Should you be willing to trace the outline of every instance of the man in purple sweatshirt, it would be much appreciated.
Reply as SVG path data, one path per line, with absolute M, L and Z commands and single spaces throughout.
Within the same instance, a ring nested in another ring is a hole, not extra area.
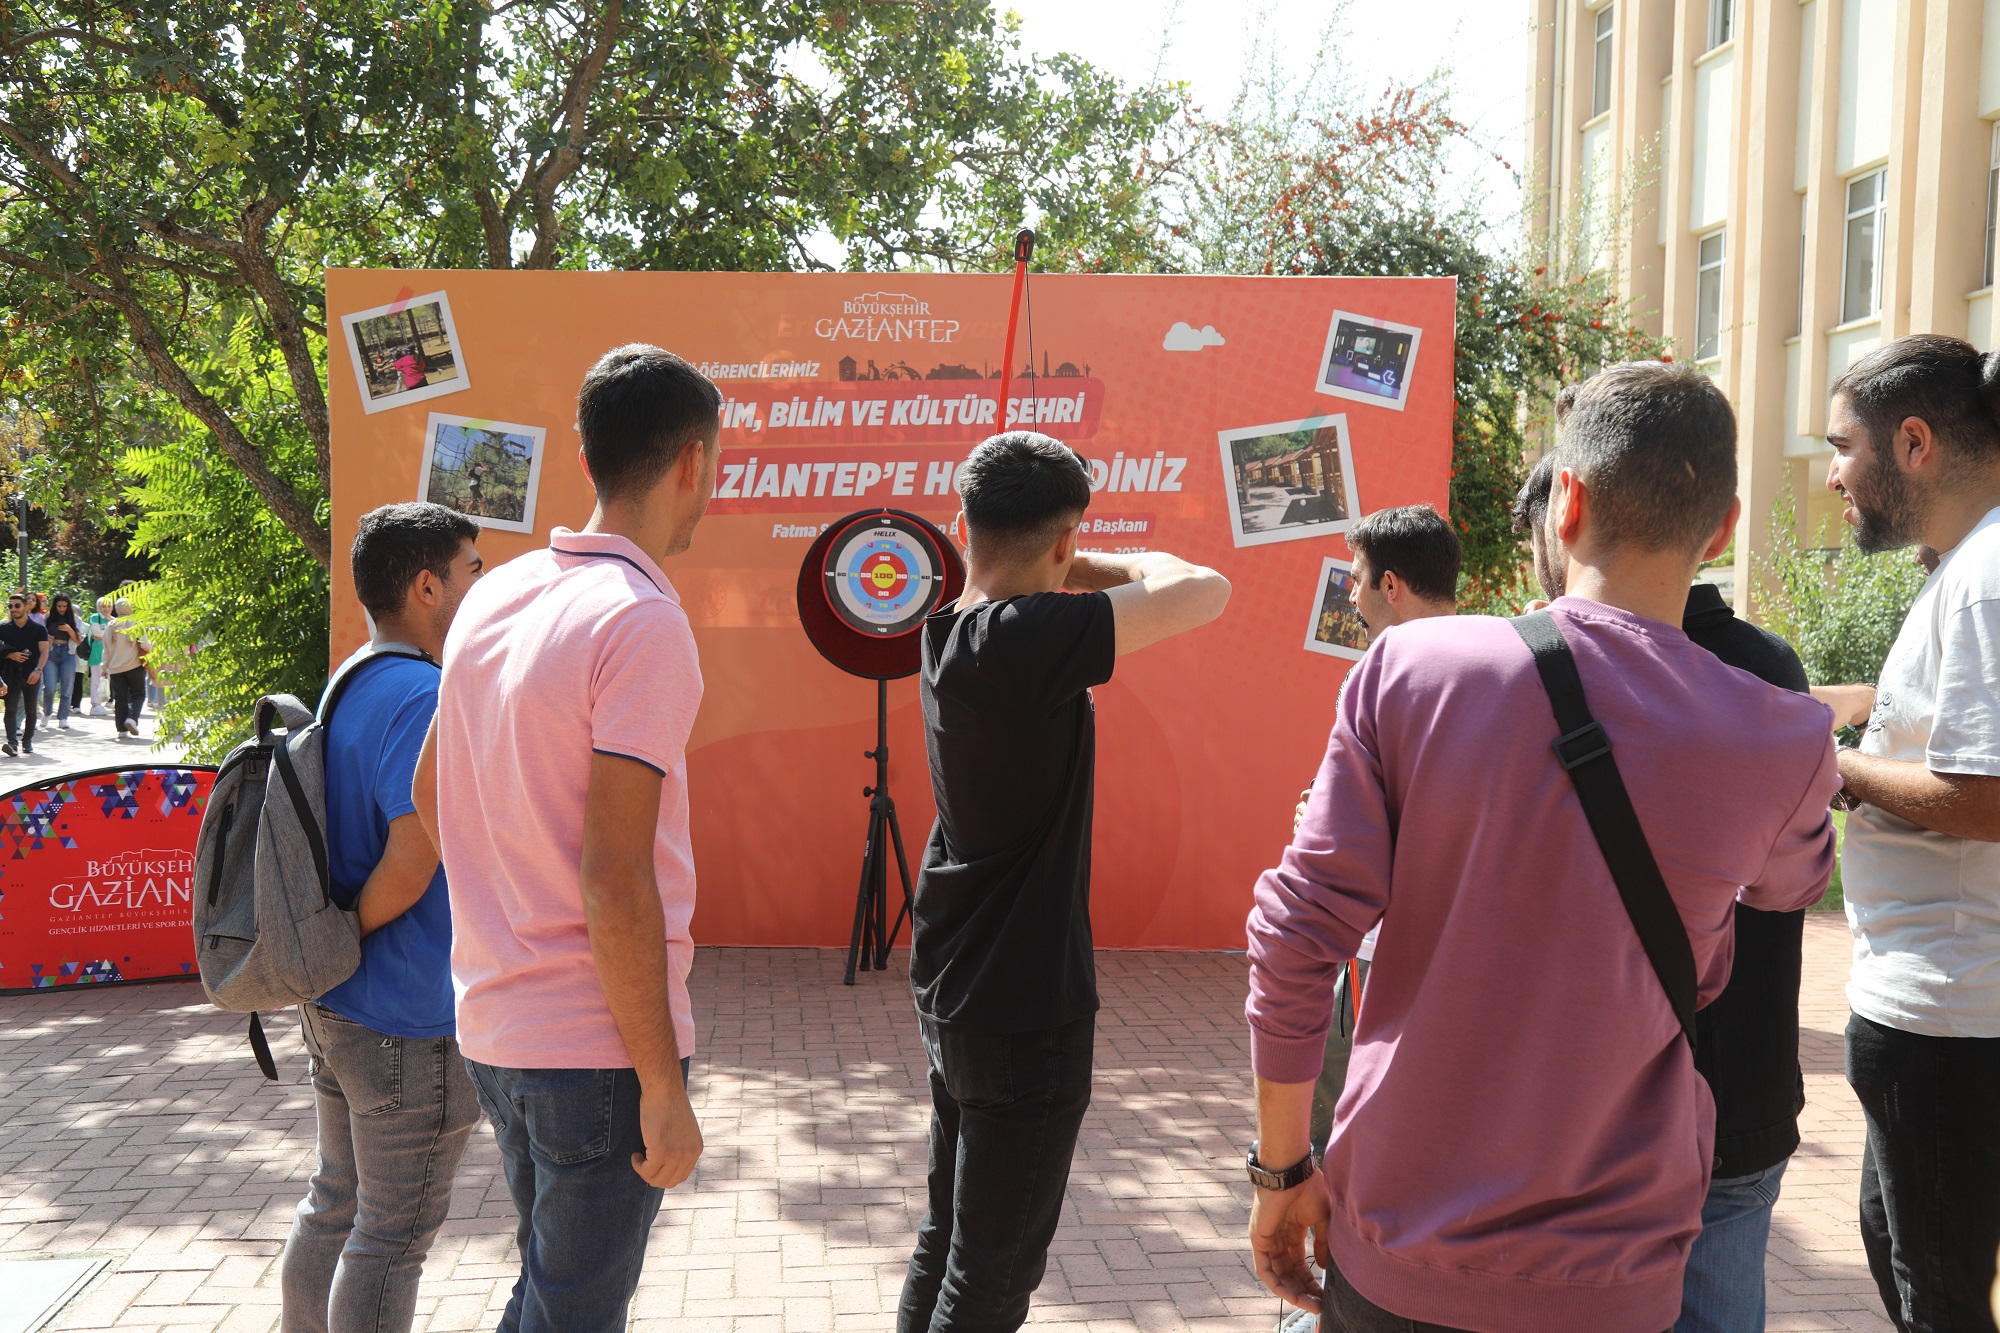
M 1481 1333 L 1657 1333 L 1675 1322 L 1713 1158 L 1714 1106 L 1554 747 L 1559 731 L 1528 647 L 1503 619 L 1469 617 L 1419 621 L 1387 631 L 1352 672 L 1304 822 L 1278 868 L 1260 877 L 1249 922 L 1251 1039 L 1259 1099 L 1251 1235 L 1258 1273 L 1277 1295 L 1321 1315 L 1327 1333 L 1477 1330 Z M 1734 904 L 1791 911 L 1819 898 L 1834 863 L 1828 804 L 1837 787 L 1827 708 L 1727 667 L 1680 629 L 1693 572 L 1727 545 L 1737 519 L 1734 415 L 1713 382 L 1689 367 L 1638 362 L 1608 368 L 1576 393 L 1562 430 L 1549 529 L 1565 559 L 1567 594 L 1549 609 L 1574 655 L 1587 702 L 1605 733 L 1693 950 L 1701 1002 L 1714 998 L 1730 975 Z M 1379 944 L 1323 1176 L 1309 1162 L 1308 1117 L 1338 970 L 1379 922 Z

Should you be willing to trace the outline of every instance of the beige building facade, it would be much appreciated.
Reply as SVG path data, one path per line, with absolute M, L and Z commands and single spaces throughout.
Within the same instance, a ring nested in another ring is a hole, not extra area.
M 1532 241 L 1556 247 L 1569 267 L 1606 269 L 1641 321 L 1715 376 L 1739 411 L 1743 521 L 1738 533 L 1735 588 L 1747 590 L 1751 553 L 1765 549 L 1771 511 L 1791 483 L 1807 539 L 1838 521 L 1839 503 L 1824 490 L 1827 387 L 1847 366 L 1885 342 L 1912 332 L 1951 333 L 1985 349 L 1996 344 L 1994 281 L 2000 186 L 2000 0 L 1528 0 L 1534 26 L 1529 102 L 1527 212 Z

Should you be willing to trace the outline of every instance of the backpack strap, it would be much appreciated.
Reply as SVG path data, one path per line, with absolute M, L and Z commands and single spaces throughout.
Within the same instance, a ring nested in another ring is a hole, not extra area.
M 1554 618 L 1543 610 L 1509 620 L 1532 652 L 1560 732 L 1553 748 L 1562 767 L 1568 772 L 1628 914 L 1690 1046 L 1694 1046 L 1697 985 L 1695 961 L 1686 928 L 1660 872 L 1615 761 L 1609 737 L 1589 711 L 1574 658 Z
M 441 670 L 440 664 L 427 652 L 409 645 L 395 642 L 385 642 L 372 645 L 372 651 L 351 659 L 337 670 L 322 693 L 315 720 L 324 727 L 329 722 L 334 709 L 347 687 L 362 668 L 370 663 L 383 658 L 405 658 L 423 661 Z

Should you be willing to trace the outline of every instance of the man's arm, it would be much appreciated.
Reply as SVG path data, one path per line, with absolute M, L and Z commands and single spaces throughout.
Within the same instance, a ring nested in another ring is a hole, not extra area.
M 1874 707 L 1877 692 L 1875 686 L 1866 684 L 1812 686 L 1809 692 L 1813 698 L 1833 709 L 1836 727 L 1862 726 L 1867 723 Z
M 45 666 L 51 650 L 51 639 L 46 634 L 38 643 L 35 665 L 28 678 L 30 683 L 37 683 Z
M 1839 753 L 1839 769 L 1850 798 L 1876 806 L 1918 826 L 1947 835 L 1979 841 L 2000 842 L 2000 777 L 1935 772 L 1922 763 L 1889 759 L 1846 748 Z
M 1306 1238 L 1312 1236 L 1314 1258 L 1323 1270 L 1331 1264 L 1325 1229 L 1330 1219 L 1330 1201 L 1323 1176 L 1317 1173 L 1301 1184 L 1283 1192 L 1254 1187 L 1249 1228 L 1255 1271 L 1270 1291 L 1296 1306 L 1311 1311 L 1320 1311 L 1324 1289 L 1306 1261 Z M 1257 1155 L 1261 1166 L 1281 1172 L 1302 1160 L 1311 1150 L 1309 1130 L 1314 1083 L 1275 1083 L 1257 1077 Z
M 439 866 L 439 858 L 430 837 L 416 814 L 407 814 L 390 821 L 383 854 L 364 885 L 356 901 L 363 937 L 407 913 L 426 892 Z
M 1105 591 L 1112 601 L 1117 653 L 1123 655 L 1216 620 L 1227 605 L 1232 589 L 1227 579 L 1214 570 L 1192 564 L 1162 551 L 1131 555 L 1077 554 L 1065 585 L 1071 591 Z
M 662 906 L 653 862 L 662 782 L 661 773 L 636 760 L 600 752 L 593 754 L 586 802 L 581 863 L 581 889 L 593 959 L 603 993 L 641 1085 L 640 1119 L 646 1153 L 633 1155 L 633 1167 L 650 1185 L 671 1189 L 687 1179 L 702 1153 L 703 1141 L 687 1096 L 669 1003 L 669 966 Z
M 441 856 L 442 841 L 440 832 L 436 753 L 437 723 L 434 715 L 427 729 L 414 770 L 411 795 L 416 815 L 434 850 Z

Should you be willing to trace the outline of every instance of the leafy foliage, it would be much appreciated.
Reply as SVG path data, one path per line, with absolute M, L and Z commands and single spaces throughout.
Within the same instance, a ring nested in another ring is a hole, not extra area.
M 24 423 L 19 479 L 43 510 L 112 524 L 121 498 L 142 507 L 135 543 L 161 560 L 147 603 L 161 638 L 200 652 L 178 665 L 181 724 L 211 753 L 242 720 L 246 689 L 303 680 L 325 665 L 293 618 L 325 603 L 325 573 L 339 545 L 328 527 L 329 457 L 323 269 L 337 266 L 736 269 L 999 266 L 1023 212 L 1038 213 L 1054 265 L 1124 266 L 1149 230 L 1154 140 L 1181 102 L 1175 90 L 1131 91 L 1073 58 L 1031 59 L 988 0 L 600 0 L 421 0 L 414 6 L 366 0 L 251 6 L 202 0 L 0 0 L 0 422 Z M 254 604 L 276 594 L 286 605 L 260 624 Z
M 1602 364 L 1664 352 L 1616 300 L 1605 272 L 1571 273 L 1499 252 L 1487 236 L 1475 200 L 1455 195 L 1448 153 L 1465 135 L 1435 86 L 1395 89 L 1372 103 L 1309 78 L 1300 85 L 1260 76 L 1238 97 L 1230 113 L 1189 154 L 1161 267 L 1271 274 L 1450 277 L 1458 281 L 1450 515 L 1465 549 L 1460 602 L 1464 610 L 1515 609 L 1530 588 L 1524 548 L 1511 530 L 1510 508 L 1523 476 L 1523 449 L 1543 429 L 1557 389 Z

